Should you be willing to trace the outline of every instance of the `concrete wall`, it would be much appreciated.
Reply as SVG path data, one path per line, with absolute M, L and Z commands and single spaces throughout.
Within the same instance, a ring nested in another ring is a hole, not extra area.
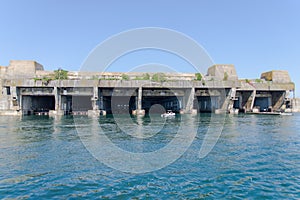
M 300 98 L 294 98 L 296 99 L 292 99 L 292 104 L 293 112 L 300 112 Z
M 213 77 L 217 80 L 237 80 L 238 78 L 235 67 L 234 65 L 214 65 L 208 69 L 207 74 L 208 76 L 212 76 Z
M 275 83 L 291 83 L 291 80 L 288 72 L 287 71 L 279 70 L 274 70 L 272 71 L 266 72 L 261 74 L 261 79 L 263 79 L 267 81 L 273 81 Z
M 0 94 L 0 110 L 8 110 L 10 107 L 10 95 L 7 95 L 7 89 L 9 88 L 5 87 L 3 88 L 1 85 Z
M 43 70 L 43 66 L 40 64 L 34 61 L 13 60 L 12 60 L 9 65 L 7 71 L 7 76 L 15 78 L 18 78 L 23 77 L 21 78 L 35 77 L 36 71 L 41 71 Z
M 229 89 L 236 88 L 238 94 L 240 108 L 251 109 L 256 92 L 260 95 L 260 92 L 276 92 L 279 94 L 272 93 L 272 106 L 276 108 L 281 106 L 284 99 L 283 92 L 294 90 L 295 86 L 291 81 L 287 71 L 273 71 L 261 74 L 265 80 L 244 81 L 238 80 L 238 78 L 234 65 L 214 65 L 208 69 L 208 76 L 203 77 L 203 81 L 195 81 L 195 73 L 164 73 L 166 80 L 162 82 L 158 82 L 147 80 L 135 80 L 143 77 L 146 73 L 140 72 L 132 72 L 128 73 L 116 72 L 68 72 L 69 80 L 53 80 L 49 81 L 41 80 L 35 80 L 32 78 L 49 76 L 55 72 L 51 71 L 44 71 L 43 66 L 34 61 L 11 61 L 9 67 L 0 67 L 0 110 L 19 110 L 17 103 L 22 95 L 34 96 L 39 95 L 55 95 L 55 109 L 58 109 L 58 105 L 60 104 L 59 95 L 80 96 L 89 96 L 84 97 L 88 105 L 80 105 L 80 101 L 75 107 L 82 106 L 91 109 L 91 97 L 95 96 L 93 88 L 100 90 L 116 88 L 121 91 L 119 96 L 124 95 L 128 89 L 135 90 L 141 87 L 146 91 L 155 90 L 149 96 L 155 97 L 167 88 L 176 90 L 182 101 L 182 106 L 192 108 L 193 99 L 186 97 L 197 96 L 196 102 L 200 102 L 200 108 L 204 109 L 227 109 L 230 98 Z M 190 90 L 192 88 L 196 89 L 194 95 L 182 95 L 180 91 Z M 103 97 L 103 105 L 111 105 L 110 99 Z M 299 109 L 299 100 L 295 101 L 294 109 Z M 129 80 L 121 80 L 124 74 L 129 75 Z M 170 94 L 163 97 L 169 100 L 165 103 L 170 103 Z M 5 94 L 6 88 L 10 88 L 10 94 Z M 220 94 L 222 90 L 226 90 L 226 94 Z M 188 99 L 190 99 L 191 105 L 187 106 Z M 210 102 L 205 100 L 211 96 Z M 29 105 L 26 99 L 23 103 Z M 148 73 L 152 77 L 155 73 Z M 60 88 L 57 93 L 55 88 Z M 201 93 L 207 91 L 207 94 Z M 132 91 L 129 95 L 131 97 Z M 45 106 L 41 104 L 40 107 Z M 144 94 L 144 97 L 148 96 Z
M 4 66 L 0 66 L 0 77 L 5 75 L 7 72 L 7 70 L 8 68 Z

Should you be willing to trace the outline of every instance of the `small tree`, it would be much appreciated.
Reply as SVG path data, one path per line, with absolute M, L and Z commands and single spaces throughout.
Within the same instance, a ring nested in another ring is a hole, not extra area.
M 129 76 L 126 74 L 122 74 L 122 80 L 129 80 Z
M 143 74 L 143 80 L 150 80 L 150 76 L 147 72 L 146 74 Z
M 58 70 L 54 70 L 54 79 L 57 80 L 64 80 L 68 79 L 68 71 L 64 70 L 60 68 Z
M 133 79 L 138 80 L 150 80 L 150 76 L 147 72 L 146 74 L 144 74 L 141 76 L 137 76 Z
M 152 76 L 152 81 L 159 82 L 165 82 L 167 80 L 165 74 L 163 73 L 157 73 Z
M 202 79 L 203 78 L 201 73 L 197 73 L 195 74 L 196 78 L 197 81 L 201 81 Z

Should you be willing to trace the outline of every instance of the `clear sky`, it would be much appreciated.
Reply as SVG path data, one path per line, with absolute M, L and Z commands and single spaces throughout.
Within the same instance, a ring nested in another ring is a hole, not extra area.
M 171 29 L 181 32 L 191 37 L 204 47 L 216 63 L 234 64 L 240 78 L 258 78 L 262 72 L 274 69 L 288 70 L 294 82 L 300 87 L 299 73 L 300 69 L 300 0 L 250 0 L 246 1 L 234 0 L 179 1 L 169 0 L 153 0 L 149 1 L 135 0 L 121 1 L 81 0 L 0 0 L 0 65 L 7 66 L 10 60 L 35 60 L 42 64 L 46 70 L 52 70 L 61 67 L 68 70 L 78 70 L 88 55 L 98 44 L 114 34 L 134 28 L 149 27 L 159 27 Z M 125 62 L 120 66 L 116 66 L 115 71 L 127 71 Z M 142 60 L 143 56 L 139 56 L 141 63 L 157 59 L 155 56 L 148 56 L 146 60 Z M 300 89 L 296 96 L 300 96 Z

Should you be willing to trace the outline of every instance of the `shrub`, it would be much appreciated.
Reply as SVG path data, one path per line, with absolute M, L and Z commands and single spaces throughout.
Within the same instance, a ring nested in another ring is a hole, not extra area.
M 128 75 L 126 74 L 122 74 L 122 80 L 129 80 L 130 79 Z
M 137 76 L 133 79 L 138 80 L 150 80 L 150 76 L 147 72 L 146 74 L 144 74 L 141 76 Z
M 263 81 L 260 79 L 256 79 L 255 82 L 257 83 L 261 83 Z
M 53 78 L 45 76 L 41 78 L 35 77 L 34 79 L 35 83 L 37 81 L 42 81 L 43 86 L 44 85 L 48 85 L 51 80 L 52 82 Z
M 42 79 L 43 78 L 36 77 L 32 79 L 36 82 L 37 81 L 41 81 Z
M 224 76 L 223 81 L 227 81 L 229 76 L 227 72 L 224 72 Z
M 68 78 L 68 71 L 64 70 L 59 68 L 58 70 L 54 70 L 54 80 L 67 80 Z
M 150 80 L 150 76 L 147 72 L 146 74 L 143 74 L 143 80 Z
M 165 82 L 167 80 L 165 74 L 163 73 L 157 73 L 152 76 L 152 81 L 159 82 Z
M 201 73 L 197 73 L 195 74 L 196 78 L 197 81 L 201 81 L 202 79 L 203 78 Z

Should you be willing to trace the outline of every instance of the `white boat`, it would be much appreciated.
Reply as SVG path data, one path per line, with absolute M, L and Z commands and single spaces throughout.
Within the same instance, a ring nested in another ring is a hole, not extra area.
M 280 115 L 287 116 L 292 116 L 293 114 L 289 112 L 281 112 Z
M 175 115 L 174 111 L 173 113 L 172 110 L 167 110 L 167 112 L 163 114 L 161 114 L 161 117 L 174 117 Z

